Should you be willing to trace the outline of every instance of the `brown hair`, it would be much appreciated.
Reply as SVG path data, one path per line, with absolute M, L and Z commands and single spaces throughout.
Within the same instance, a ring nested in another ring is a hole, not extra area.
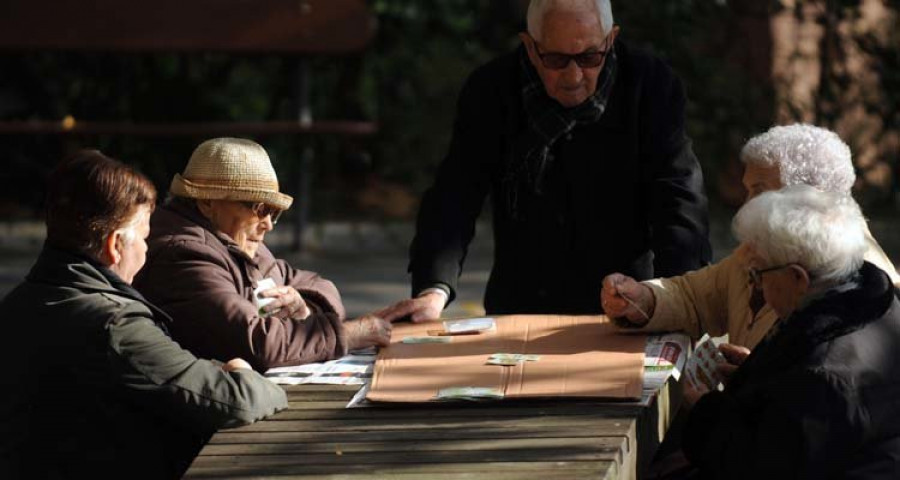
M 146 177 L 132 168 L 95 150 L 80 150 L 57 166 L 50 176 L 47 197 L 47 243 L 55 247 L 81 252 L 97 258 L 101 253 L 104 240 L 112 233 L 126 224 L 140 205 L 149 205 L 152 209 L 156 201 L 156 189 Z

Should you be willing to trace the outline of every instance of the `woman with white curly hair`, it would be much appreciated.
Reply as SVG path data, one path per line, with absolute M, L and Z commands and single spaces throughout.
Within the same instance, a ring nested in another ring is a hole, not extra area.
M 724 391 L 708 392 L 685 388 L 685 405 L 689 408 L 683 446 L 686 457 L 700 472 L 700 478 L 895 478 L 900 468 L 900 418 L 896 414 L 896 394 L 900 385 L 900 305 L 888 276 L 879 268 L 863 260 L 867 247 L 865 220 L 852 197 L 799 185 L 761 194 L 747 203 L 734 218 L 734 231 L 747 252 L 749 279 L 780 318 L 756 349 L 732 375 Z
M 739 247 L 734 253 L 717 263 L 681 276 L 655 279 L 639 283 L 621 274 L 612 274 L 604 279 L 601 301 L 608 316 L 622 319 L 622 325 L 653 331 L 668 331 L 683 330 L 696 339 L 706 333 L 714 336 L 729 335 L 729 342 L 721 350 L 730 361 L 738 363 L 761 341 L 778 317 L 777 313 L 747 281 L 747 258 L 743 247 Z M 749 140 L 742 150 L 741 159 L 745 166 L 743 181 L 749 200 L 764 192 L 794 185 L 808 185 L 821 190 L 849 196 L 855 179 L 850 149 L 835 133 L 823 128 L 804 124 L 795 124 L 787 126 L 777 126 Z M 864 225 L 866 250 L 864 258 L 886 272 L 894 284 L 900 286 L 900 279 L 893 265 Z M 724 365 L 725 374 L 733 370 L 734 366 Z

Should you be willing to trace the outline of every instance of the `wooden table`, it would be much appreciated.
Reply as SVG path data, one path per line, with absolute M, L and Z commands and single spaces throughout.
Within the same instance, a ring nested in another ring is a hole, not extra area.
M 254 425 L 217 432 L 192 465 L 185 478 L 291 478 L 488 479 L 551 478 L 638 479 L 657 449 L 680 402 L 671 379 L 650 406 L 579 401 L 508 401 L 480 404 L 393 405 L 344 409 L 357 387 L 316 385 L 288 386 L 289 409 Z

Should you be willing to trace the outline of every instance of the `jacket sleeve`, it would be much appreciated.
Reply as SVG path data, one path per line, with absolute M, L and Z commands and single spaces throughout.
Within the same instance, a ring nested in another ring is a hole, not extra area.
M 244 358 L 257 370 L 262 372 L 272 367 L 308 363 L 332 359 L 345 355 L 347 351 L 347 341 L 342 321 L 335 312 L 316 312 L 304 320 L 260 316 L 257 307 L 239 290 L 228 266 L 227 252 L 221 252 L 198 241 L 186 245 L 172 244 L 159 249 L 147 266 L 141 282 L 141 291 L 175 320 L 171 328 L 175 338 L 186 347 L 202 356 L 226 361 L 236 357 Z
M 642 283 L 653 290 L 656 304 L 652 318 L 642 329 L 649 331 L 683 331 L 695 339 L 708 332 L 711 336 L 723 336 L 728 330 L 728 294 L 727 290 L 730 265 L 736 260 L 734 256 L 730 256 L 720 262 L 680 276 L 654 279 Z
M 332 313 L 342 320 L 347 315 L 339 291 L 332 282 L 323 278 L 315 272 L 300 270 L 294 268 L 284 260 L 279 259 L 276 262 L 284 277 L 286 285 L 292 286 L 300 293 L 304 300 L 315 313 Z
M 288 407 L 284 390 L 253 371 L 241 370 L 226 372 L 213 362 L 200 359 L 183 349 L 154 324 L 144 306 L 139 304 L 132 304 L 124 309 L 122 313 L 108 324 L 109 352 L 114 374 L 128 397 L 163 416 L 174 419 L 180 424 L 200 432 L 249 424 Z
M 711 248 L 708 238 L 708 207 L 701 168 L 684 129 L 685 94 L 681 82 L 668 67 L 656 60 L 650 78 L 646 80 L 642 115 L 643 129 L 649 141 L 642 142 L 644 165 L 650 165 L 648 191 L 654 258 L 654 277 L 668 277 L 678 275 L 691 270 L 695 270 L 709 263 L 711 259 Z
M 839 380 L 811 372 L 783 376 L 774 389 L 765 397 L 765 405 L 760 406 L 757 398 L 753 405 L 747 404 L 725 392 L 713 392 L 703 396 L 688 416 L 683 446 L 686 457 L 704 472 L 706 478 L 750 479 L 763 478 L 830 478 L 839 470 L 852 450 L 848 445 L 861 445 L 863 438 L 860 420 L 864 416 L 846 385 L 841 385 Z
M 424 193 L 417 220 L 416 233 L 410 248 L 410 261 L 408 269 L 412 276 L 412 292 L 414 296 L 426 288 L 442 284 L 449 287 L 449 302 L 455 298 L 457 283 L 468 248 L 475 231 L 475 222 L 482 208 L 489 189 L 490 179 L 488 163 L 500 156 L 498 128 L 501 123 L 486 105 L 497 101 L 485 93 L 483 83 L 477 72 L 467 81 L 460 94 L 449 150 L 438 170 L 433 185 Z

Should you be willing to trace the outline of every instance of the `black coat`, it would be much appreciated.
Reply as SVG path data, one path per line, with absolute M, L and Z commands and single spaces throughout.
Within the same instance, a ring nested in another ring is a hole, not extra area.
M 493 202 L 494 262 L 485 297 L 485 309 L 490 313 L 599 313 L 601 280 L 609 273 L 622 272 L 638 279 L 675 275 L 700 267 L 709 262 L 707 205 L 700 168 L 684 130 L 684 92 L 679 80 L 663 62 L 617 41 L 618 73 L 603 117 L 595 124 L 576 127 L 571 134 L 557 142 L 551 150 L 556 159 L 547 175 L 545 194 L 520 198 L 521 217 L 512 217 L 500 195 L 515 138 L 528 132 L 521 96 L 522 81 L 516 52 L 507 54 L 475 70 L 462 89 L 450 149 L 421 205 L 409 264 L 414 294 L 437 283 L 449 286 L 452 298 L 476 221 L 489 193 Z
M 151 305 L 112 272 L 80 256 L 46 247 L 25 280 L 0 303 L 0 324 L 6 340 L 0 352 L 0 363 L 6 368 L 0 379 L 0 478 L 101 478 L 162 479 L 179 477 L 215 429 L 248 424 L 287 406 L 285 391 L 251 370 L 223 371 L 220 364 L 196 358 L 173 341 L 164 331 L 167 316 Z
M 827 296 L 796 312 L 756 348 L 735 374 L 724 391 L 704 395 L 689 414 L 684 449 L 690 461 L 701 469 L 704 478 L 750 479 L 761 478 L 812 479 L 838 478 L 867 479 L 900 479 L 900 310 L 900 306 L 888 277 L 875 266 L 866 263 L 860 271 L 860 285 L 852 290 Z

